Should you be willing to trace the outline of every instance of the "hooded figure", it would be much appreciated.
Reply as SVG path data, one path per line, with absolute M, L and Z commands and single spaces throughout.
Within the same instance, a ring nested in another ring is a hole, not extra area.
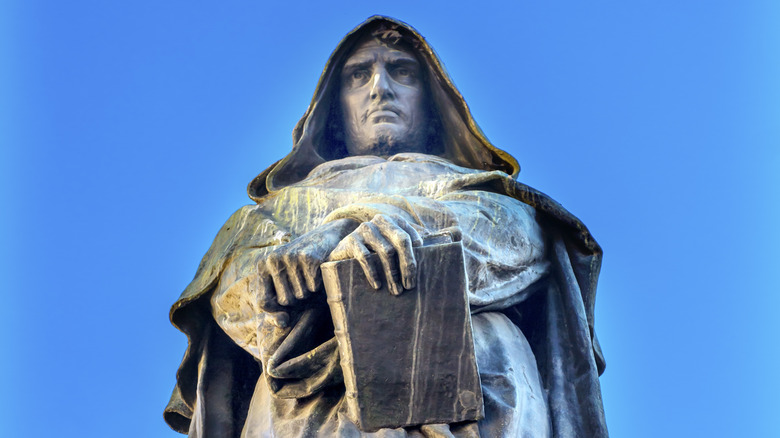
M 602 252 L 584 225 L 551 198 L 515 180 L 520 169 L 514 158 L 492 145 L 474 122 L 466 104 L 430 46 L 414 29 L 391 18 L 372 17 L 348 34 L 332 54 L 322 74 L 310 106 L 293 131 L 294 150 L 249 183 L 249 196 L 258 204 L 242 207 L 225 223 L 202 260 L 194 278 L 171 309 L 171 322 L 188 336 L 189 344 L 164 418 L 173 429 L 193 437 L 221 438 L 341 436 L 390 437 L 422 436 L 431 437 L 607 437 L 598 376 L 604 371 L 604 362 L 594 330 L 594 299 Z M 462 238 L 476 357 L 483 389 L 485 417 L 479 421 L 380 430 L 370 433 L 361 431 L 345 415 L 345 389 L 330 315 L 317 270 L 296 274 L 313 294 L 298 285 L 293 298 L 279 293 L 279 254 L 312 254 L 305 249 L 324 230 L 339 230 L 339 247 L 327 247 L 332 258 L 357 231 L 384 221 L 397 223 L 413 237 L 449 230 Z M 345 124 L 345 65 L 366 40 L 415 56 L 424 112 L 414 148 L 382 156 L 353 154 Z M 279 299 L 270 303 L 266 292 L 276 287 Z

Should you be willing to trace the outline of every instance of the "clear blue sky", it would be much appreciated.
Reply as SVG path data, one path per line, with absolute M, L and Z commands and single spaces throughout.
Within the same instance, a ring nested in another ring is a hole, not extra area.
M 161 417 L 186 340 L 168 323 L 168 309 L 188 282 L 219 227 L 234 210 L 250 202 L 244 192 L 248 181 L 291 148 L 291 129 L 308 104 L 324 62 L 343 34 L 372 14 L 388 14 L 414 25 L 436 48 L 486 134 L 498 146 L 515 155 L 524 168 L 519 179 L 551 195 L 587 224 L 605 251 L 595 324 L 608 362 L 602 383 L 608 425 L 614 437 L 780 437 L 776 418 L 780 388 L 778 245 L 780 216 L 780 12 L 777 2 L 692 1 L 490 2 L 389 2 L 385 7 L 366 6 L 364 2 L 220 2 L 136 0 L 132 2 L 8 0 L 0 5 L 0 260 L 3 288 L 0 310 L 0 435 L 12 437 L 175 437 Z

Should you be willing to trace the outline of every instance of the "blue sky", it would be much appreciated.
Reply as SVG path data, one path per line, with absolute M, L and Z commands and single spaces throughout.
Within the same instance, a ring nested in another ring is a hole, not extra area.
M 605 250 L 596 314 L 596 326 L 608 363 L 601 382 L 608 424 L 613 437 L 779 436 L 776 415 L 780 385 L 778 257 L 780 202 L 780 8 L 772 1 L 505 2 L 396 2 L 379 7 L 357 2 L 198 2 L 6 1 L 0 5 L 0 191 L 0 267 L 5 287 L 0 314 L 0 420 L 4 435 L 32 437 L 175 437 L 161 418 L 186 341 L 167 321 L 168 308 L 186 285 L 219 227 L 234 210 L 247 203 L 245 184 L 291 148 L 291 130 L 307 106 L 324 63 L 343 34 L 372 14 L 386 14 L 413 24 L 436 49 L 489 139 L 521 161 L 520 180 L 551 195 L 586 223 Z

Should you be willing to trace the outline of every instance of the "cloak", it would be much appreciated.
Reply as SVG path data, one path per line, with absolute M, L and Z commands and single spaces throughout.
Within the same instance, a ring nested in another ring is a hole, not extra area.
M 605 366 L 594 328 L 594 299 L 603 252 L 582 222 L 549 197 L 517 181 L 519 166 L 513 157 L 492 145 L 473 120 L 465 102 L 453 84 L 433 50 L 417 32 L 406 24 L 384 17 L 372 17 L 347 35 L 332 54 L 320 79 L 311 104 L 293 132 L 294 148 L 290 154 L 264 171 L 250 183 L 248 189 L 250 198 L 262 205 L 284 188 L 298 184 L 319 165 L 338 158 L 331 150 L 339 135 L 329 132 L 338 94 L 338 76 L 341 66 L 352 49 L 367 33 L 382 33 L 391 37 L 402 34 L 412 41 L 421 62 L 431 99 L 438 117 L 442 149 L 437 155 L 461 167 L 484 171 L 472 178 L 464 179 L 458 190 L 475 190 L 508 196 L 534 208 L 538 222 L 547 236 L 551 268 L 546 288 L 519 302 L 499 309 L 522 331 L 532 348 L 546 396 L 553 437 L 607 437 L 598 378 Z M 182 433 L 188 433 L 193 416 L 204 422 L 198 429 L 206 437 L 239 437 L 246 420 L 255 385 L 262 372 L 255 358 L 233 342 L 217 325 L 211 312 L 210 298 L 231 258 L 242 248 L 266 248 L 286 243 L 290 237 L 274 231 L 255 206 L 246 206 L 234 213 L 219 232 L 200 264 L 194 278 L 171 309 L 171 322 L 188 336 L 188 347 L 177 375 L 177 382 L 164 415 L 170 427 Z M 319 390 L 334 382 L 328 381 L 304 388 L 303 392 Z

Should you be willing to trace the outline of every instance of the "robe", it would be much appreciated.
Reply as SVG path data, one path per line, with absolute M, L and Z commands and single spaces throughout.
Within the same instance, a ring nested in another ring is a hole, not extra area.
M 442 158 L 423 154 L 400 154 L 386 160 L 378 157 L 352 157 L 319 164 L 305 179 L 261 198 L 257 205 L 244 207 L 229 219 L 201 263 L 195 278 L 171 311 L 172 322 L 191 339 L 165 419 L 176 429 L 191 436 L 222 437 L 297 436 L 434 436 L 534 437 L 607 436 L 597 379 L 604 365 L 593 328 L 593 302 L 601 251 L 584 226 L 555 202 L 500 171 L 484 171 L 457 166 Z M 474 424 L 452 424 L 447 433 L 426 427 L 386 430 L 371 434 L 361 432 L 344 416 L 344 389 L 329 314 L 323 297 L 311 297 L 310 313 L 294 315 L 292 326 L 282 330 L 268 323 L 253 299 L 254 265 L 270 251 L 327 222 L 343 218 L 367 221 L 377 214 L 401 215 L 422 234 L 457 226 L 462 232 L 476 355 L 484 392 L 485 418 Z

